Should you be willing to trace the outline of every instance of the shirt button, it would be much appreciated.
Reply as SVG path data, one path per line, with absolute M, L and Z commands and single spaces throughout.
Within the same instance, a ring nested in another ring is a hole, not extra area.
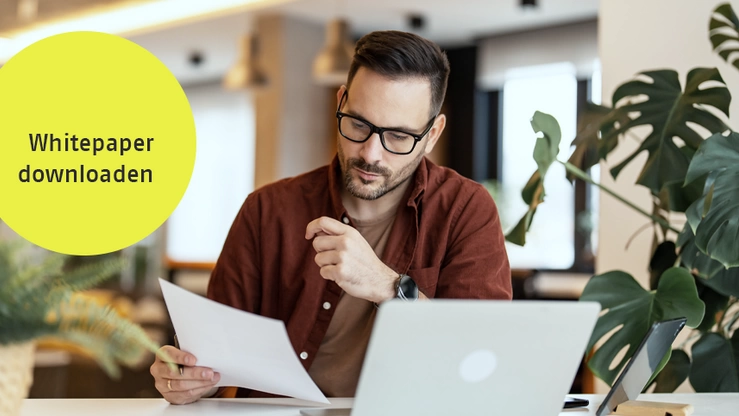
M 342 220 L 345 224 L 349 224 L 349 218 L 346 216 L 345 215 L 342 219 Z
M 306 360 L 308 357 L 308 356 L 307 352 L 302 352 L 300 353 L 300 357 L 302 360 Z
M 330 302 L 324 302 L 323 305 L 323 309 L 328 310 L 332 307 L 331 306 Z

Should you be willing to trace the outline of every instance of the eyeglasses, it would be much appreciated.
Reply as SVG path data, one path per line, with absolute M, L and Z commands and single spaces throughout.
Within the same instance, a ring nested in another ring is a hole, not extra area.
M 415 134 L 396 129 L 391 129 L 378 127 L 365 120 L 355 116 L 340 112 L 344 100 L 349 94 L 345 91 L 340 101 L 336 114 L 340 134 L 345 138 L 353 142 L 360 143 L 367 141 L 374 133 L 378 134 L 381 140 L 382 146 L 389 152 L 394 154 L 403 155 L 412 153 L 416 145 L 431 129 L 437 116 L 434 116 L 421 134 Z

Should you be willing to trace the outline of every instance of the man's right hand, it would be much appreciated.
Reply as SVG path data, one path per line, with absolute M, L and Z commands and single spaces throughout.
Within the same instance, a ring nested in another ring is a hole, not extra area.
M 166 345 L 159 349 L 171 357 L 175 363 L 184 365 L 182 376 L 178 369 L 171 369 L 168 364 L 160 359 L 158 354 L 150 368 L 151 373 L 155 380 L 155 386 L 165 399 L 172 404 L 186 404 L 194 402 L 204 396 L 208 397 L 214 394 L 217 389 L 215 385 L 220 379 L 220 374 L 215 372 L 211 368 L 194 366 L 196 362 L 196 357 L 172 346 Z

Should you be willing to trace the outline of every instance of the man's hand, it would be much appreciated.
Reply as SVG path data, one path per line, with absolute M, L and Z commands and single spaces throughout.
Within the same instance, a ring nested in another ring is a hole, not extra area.
M 165 352 L 174 360 L 175 364 L 184 364 L 183 375 L 177 369 L 173 370 L 157 356 L 150 369 L 151 373 L 155 380 L 155 387 L 168 402 L 175 404 L 186 404 L 196 401 L 204 396 L 214 395 L 217 389 L 215 385 L 220 379 L 220 375 L 209 368 L 203 367 L 195 367 L 196 359 L 193 355 L 182 351 L 172 346 L 164 346 L 159 350 Z
M 320 268 L 320 274 L 325 279 L 335 281 L 348 295 L 378 303 L 393 298 L 395 294 L 395 284 L 399 275 L 382 262 L 377 256 L 372 248 L 357 230 L 329 217 L 321 217 L 309 223 L 306 229 L 306 239 L 313 239 L 313 246 L 316 251 L 315 262 Z

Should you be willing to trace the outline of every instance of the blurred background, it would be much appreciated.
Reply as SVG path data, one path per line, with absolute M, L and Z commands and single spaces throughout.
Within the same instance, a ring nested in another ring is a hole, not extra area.
M 678 1 L 590 0 L 302 0 L 0 0 L 0 65 L 35 40 L 66 31 L 92 30 L 122 35 L 155 54 L 179 80 L 190 101 L 197 129 L 197 157 L 191 183 L 178 208 L 164 225 L 141 242 L 116 254 L 131 260 L 124 271 L 97 292 L 100 297 L 146 329 L 158 344 L 171 343 L 172 330 L 156 278 L 165 278 L 202 295 L 233 218 L 247 195 L 262 185 L 325 165 L 334 157 L 336 136 L 335 91 L 345 81 L 352 44 L 369 31 L 391 29 L 410 31 L 437 42 L 447 53 L 452 70 L 443 111 L 448 117 L 447 128 L 431 159 L 487 186 L 499 207 L 505 232 L 511 229 L 527 208 L 519 193 L 537 166 L 531 157 L 535 139 L 529 121 L 535 110 L 553 114 L 562 125 L 561 161 L 569 156 L 580 112 L 588 101 L 599 103 L 619 84 L 645 68 L 670 67 L 682 72 L 712 58 L 705 33 L 713 2 Z M 525 248 L 508 245 L 516 299 L 577 299 L 589 277 L 598 271 L 621 268 L 646 281 L 650 239 L 648 233 L 636 233 L 648 221 L 627 211 L 618 202 L 581 181 L 567 182 L 561 165 L 555 164 L 546 179 L 547 200 L 538 210 Z M 120 381 L 111 380 L 88 358 L 51 346 L 37 352 L 31 397 L 159 397 L 148 371 L 153 356 L 142 357 L 140 366 L 125 369 Z M 638 170 L 625 171 L 616 183 L 604 174 L 603 182 L 649 207 L 649 192 L 633 185 Z M 595 392 L 598 388 L 591 377 L 581 371 L 572 392 Z M 635 150 L 625 144 L 610 164 Z M 12 231 L 0 223 L 0 238 L 10 238 Z M 600 179 L 600 166 L 589 173 Z

